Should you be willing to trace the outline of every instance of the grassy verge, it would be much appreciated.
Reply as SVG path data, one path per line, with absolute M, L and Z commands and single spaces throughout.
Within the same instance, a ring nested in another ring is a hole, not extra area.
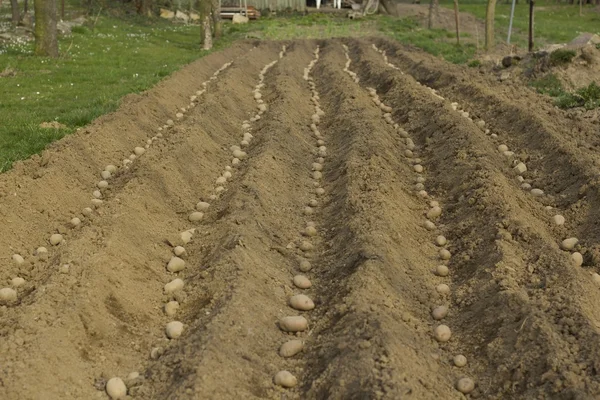
M 583 16 L 579 16 L 579 5 L 559 4 L 553 1 L 535 1 L 535 17 L 534 34 L 535 44 L 537 48 L 554 43 L 567 43 L 583 32 L 588 32 L 600 34 L 600 13 L 593 10 L 593 6 L 585 6 Z M 527 44 L 526 37 L 528 30 L 529 4 L 524 1 L 520 1 L 515 8 L 512 37 L 511 42 L 526 48 Z M 495 12 L 495 30 L 497 42 L 506 41 L 510 16 L 511 2 L 505 1 L 498 1 Z M 487 0 L 466 0 L 460 2 L 460 11 L 468 12 L 481 19 L 485 19 Z M 440 4 L 449 8 L 453 8 L 453 2 L 449 0 L 442 0 Z

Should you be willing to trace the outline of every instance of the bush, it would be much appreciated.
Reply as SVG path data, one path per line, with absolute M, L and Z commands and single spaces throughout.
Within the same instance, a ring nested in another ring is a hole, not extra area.
M 570 63 L 572 60 L 576 55 L 575 51 L 571 50 L 559 49 L 557 50 L 556 50 L 550 54 L 550 61 L 552 65 L 560 65 Z

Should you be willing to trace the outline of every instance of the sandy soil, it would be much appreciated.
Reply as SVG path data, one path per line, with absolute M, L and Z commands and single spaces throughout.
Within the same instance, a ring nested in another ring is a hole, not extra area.
M 600 160 L 596 127 L 583 120 L 569 119 L 540 96 L 383 39 L 243 43 L 189 65 L 148 92 L 127 97 L 119 109 L 0 176 L 1 287 L 10 287 L 15 276 L 25 278 L 14 300 L 0 300 L 0 399 L 108 399 L 104 386 L 111 377 L 122 377 L 131 399 L 461 399 L 592 399 L 600 396 L 599 286 L 594 275 L 600 262 L 599 192 Z M 105 165 L 119 166 L 101 190 L 102 204 L 85 216 Z M 317 61 L 310 73 L 323 113 L 317 127 L 310 127 L 315 109 L 309 82 L 302 77 L 311 60 Z M 280 318 L 304 315 L 309 327 L 294 334 L 281 331 Z M 290 295 L 307 294 L 316 304 L 312 311 L 297 311 L 288 306 Z M 185 246 L 185 269 L 174 273 L 166 269 L 176 245 Z M 280 345 L 290 339 L 303 340 L 303 351 L 287 359 L 278 355 Z M 243 150 L 249 156 L 233 166 L 231 145 L 239 145 L 246 132 L 254 136 Z M 288 390 L 274 384 L 274 375 L 284 369 L 296 376 L 298 384 Z M 183 335 L 169 341 L 164 328 L 173 319 L 184 323 Z M 211 203 L 200 222 L 188 221 L 198 200 Z M 448 342 L 437 342 L 433 332 L 440 323 L 449 326 L 453 334 Z M 443 211 L 431 230 L 424 227 L 435 200 Z M 472 378 L 476 388 L 465 396 L 455 388 L 461 377 Z M 371 87 L 393 112 L 386 118 L 366 88 Z M 185 282 L 183 289 L 165 295 L 163 286 L 177 277 Z M 301 290 L 291 282 L 299 272 L 311 279 L 312 287 Z M 443 305 L 450 311 L 441 321 L 432 319 L 432 308 Z M 572 236 L 580 240 L 571 251 L 560 250 L 561 241 Z M 164 305 L 171 300 L 180 303 L 175 316 L 165 316 Z M 145 153 L 123 166 L 135 147 L 147 145 Z M 324 157 L 322 177 L 315 176 L 311 165 Z M 358 84 L 344 69 L 347 59 L 342 44 L 348 45 L 349 70 L 357 74 Z M 468 361 L 465 367 L 456 367 L 452 359 L 462 353 Z M 252 94 L 261 76 L 265 76 L 259 101 Z M 179 233 L 195 228 L 190 242 L 184 244 Z M 432 273 L 439 264 L 449 268 L 446 278 Z M 315 129 L 321 133 L 326 149 L 317 149 Z M 60 232 L 64 240 L 54 247 L 48 238 Z M 496 148 L 503 143 L 515 154 L 506 156 Z M 512 166 L 524 162 L 528 171 L 518 174 Z M 552 222 L 556 213 L 566 217 L 563 226 Z M 522 187 L 524 183 L 544 192 L 538 196 Z M 254 119 L 262 100 L 267 112 Z M 448 284 L 449 294 L 438 293 L 439 284 Z M 573 251 L 583 255 L 580 267 L 573 259 Z M 443 234 L 449 243 L 440 246 L 434 241 Z M 301 261 L 309 261 L 312 269 L 301 271 Z M 443 247 L 452 254 L 449 260 L 441 259 Z M 83 222 L 74 228 L 69 221 L 75 216 Z M 207 90 L 190 103 L 190 97 L 203 88 Z M 317 235 L 305 236 L 311 222 Z M 47 258 L 35 249 L 47 247 Z M 217 178 L 231 173 L 225 184 Z

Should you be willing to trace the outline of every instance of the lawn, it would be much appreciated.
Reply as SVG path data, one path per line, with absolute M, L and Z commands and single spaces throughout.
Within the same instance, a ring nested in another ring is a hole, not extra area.
M 583 32 L 588 32 L 600 34 L 600 11 L 592 6 L 585 6 L 583 10 L 583 16 L 579 16 L 579 5 L 559 4 L 553 1 L 535 1 L 535 7 L 534 40 L 536 49 L 548 44 L 559 43 L 567 43 Z M 514 16 L 512 42 L 517 44 L 526 50 L 529 13 L 529 4 L 521 0 L 516 6 Z M 499 0 L 496 7 L 495 15 L 496 41 L 506 41 L 510 17 L 511 3 Z M 470 13 L 481 19 L 485 18 L 487 1 L 483 0 L 467 0 L 458 3 L 460 11 Z M 452 8 L 454 3 L 450 0 L 443 0 L 439 3 L 445 7 Z

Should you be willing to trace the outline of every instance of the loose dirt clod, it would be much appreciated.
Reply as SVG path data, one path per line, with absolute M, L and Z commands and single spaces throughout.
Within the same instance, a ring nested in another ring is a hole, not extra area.
M 308 321 L 302 316 L 287 316 L 279 319 L 279 325 L 280 329 L 286 332 L 298 332 L 306 330 L 308 326 Z
M 289 300 L 289 303 L 291 307 L 297 310 L 304 311 L 308 311 L 314 309 L 315 305 L 313 301 L 307 296 L 302 294 L 292 296 Z
M 180 337 L 183 332 L 184 327 L 182 322 L 178 321 L 172 321 L 167 324 L 165 330 L 166 334 L 169 339 L 175 339 Z
M 287 358 L 292 357 L 302 351 L 305 343 L 301 340 L 293 339 L 295 340 L 290 340 L 282 344 L 279 350 L 280 356 Z
M 291 388 L 297 385 L 297 378 L 292 374 L 288 371 L 283 370 L 285 371 L 280 371 L 275 375 L 274 379 L 274 383 L 279 386 L 286 388 Z
M 301 289 L 306 289 L 311 287 L 312 285 L 311 281 L 305 276 L 303 275 L 297 275 L 293 277 L 293 282 L 295 286 Z
M 439 325 L 435 327 L 434 332 L 434 338 L 439 342 L 446 342 L 450 340 L 451 335 L 451 331 L 449 327 L 445 325 Z
M 108 395 L 111 399 L 124 399 L 127 395 L 127 388 L 124 382 L 121 378 L 117 377 L 113 377 L 107 382 L 106 387 L 106 391 Z

